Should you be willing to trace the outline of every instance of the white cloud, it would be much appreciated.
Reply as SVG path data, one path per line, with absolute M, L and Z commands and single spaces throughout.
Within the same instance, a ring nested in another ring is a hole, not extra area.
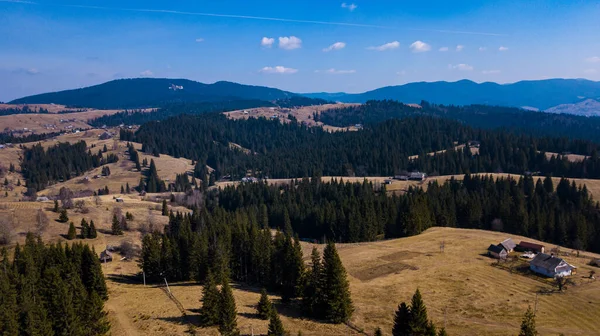
M 449 50 L 449 48 L 447 47 L 443 47 L 439 48 L 440 53 L 441 52 L 445 52 Z
M 425 52 L 429 51 L 431 48 L 432 47 L 428 44 L 421 41 L 416 41 L 410 45 L 410 48 L 414 53 Z
M 587 69 L 583 71 L 585 72 L 583 73 L 590 74 L 596 74 L 598 71 L 595 69 Z
M 147 70 L 140 72 L 140 76 L 147 77 L 153 76 L 154 75 L 152 71 L 148 70 Z
M 404 70 L 400 70 L 402 71 L 398 71 L 396 74 L 399 76 L 403 76 L 406 75 L 406 71 Z
M 30 75 L 36 75 L 40 73 L 38 69 L 34 68 L 30 68 L 26 70 L 26 73 Z
M 349 4 L 345 3 L 342 3 L 341 6 L 343 8 L 345 8 L 352 12 L 353 11 L 358 7 L 358 6 L 353 3 Z
M 483 69 L 482 74 L 498 74 L 502 71 L 498 70 L 484 70 Z
M 261 40 L 261 46 L 268 48 L 271 48 L 275 41 L 275 39 L 273 38 L 263 37 Z
M 464 45 L 457 45 L 456 47 L 456 51 L 459 52 L 463 50 L 464 49 Z
M 301 48 L 302 42 L 302 40 L 294 36 L 289 36 L 291 37 L 279 37 L 279 48 L 287 50 L 291 50 Z
M 197 38 L 195 41 L 198 43 L 202 42 L 205 40 L 202 38 Z
M 335 50 L 339 50 L 345 48 L 346 44 L 347 43 L 341 42 L 338 42 L 334 43 L 328 47 L 323 49 L 324 52 L 327 52 Z
M 452 65 L 448 65 L 449 69 L 453 69 L 463 71 L 471 71 L 474 69 L 473 66 L 466 64 L 464 64 L 460 63 L 462 64 Z
M 506 51 L 510 48 L 502 46 L 497 50 L 502 51 Z
M 596 56 L 592 57 L 590 57 L 586 59 L 587 62 L 594 63 L 600 63 L 600 57 Z
M 485 51 L 488 49 L 485 47 L 479 47 L 479 49 L 477 49 L 481 52 Z
M 268 67 L 268 66 L 263 68 L 258 72 L 269 74 L 293 74 L 299 71 L 297 69 L 289 68 L 282 66 Z
M 372 50 L 383 51 L 395 49 L 399 48 L 400 44 L 398 41 L 394 41 L 378 46 L 372 46 L 367 48 L 367 49 Z
M 331 74 L 351 74 L 356 73 L 356 70 L 337 70 L 333 68 L 323 71 L 324 73 Z M 317 70 L 316 72 L 322 72 L 318 70 Z

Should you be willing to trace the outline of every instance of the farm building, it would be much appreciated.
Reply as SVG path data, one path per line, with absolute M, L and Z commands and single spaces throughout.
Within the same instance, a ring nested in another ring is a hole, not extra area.
M 564 276 L 568 276 L 572 274 L 574 267 L 562 259 L 554 256 L 543 253 L 538 253 L 534 259 L 530 263 L 530 269 L 534 272 L 544 275 L 548 277 Z
M 110 262 L 113 260 L 113 256 L 112 252 L 108 251 L 109 250 L 105 250 L 100 253 L 100 260 L 103 262 Z
M 399 180 L 403 180 L 405 181 L 409 179 L 409 176 L 406 174 L 399 174 L 401 175 L 396 175 L 395 174 L 394 179 Z
M 595 259 L 591 261 L 590 264 L 590 265 L 600 267 L 600 259 Z
M 498 245 L 491 244 L 488 248 L 487 250 L 489 256 L 498 259 L 506 259 L 508 253 L 500 244 Z
M 115 198 L 115 201 L 121 203 L 125 202 L 124 201 L 124 199 L 119 197 L 120 198 Z
M 516 246 L 516 244 L 511 240 L 513 239 L 509 238 L 507 239 L 506 239 L 499 244 L 500 245 L 507 251 L 507 253 L 513 252 Z
M 545 249 L 543 245 L 533 243 L 529 242 L 522 241 L 517 245 L 516 249 L 520 251 L 530 251 L 536 253 L 544 253 Z
M 104 132 L 99 136 L 99 140 L 106 140 L 112 138 L 112 135 L 108 132 Z
M 426 179 L 427 175 L 425 173 L 419 172 L 411 172 L 408 177 L 409 177 L 410 180 L 417 180 L 421 181 Z
M 49 198 L 45 196 L 38 196 L 36 199 L 37 202 L 42 202 L 49 201 Z

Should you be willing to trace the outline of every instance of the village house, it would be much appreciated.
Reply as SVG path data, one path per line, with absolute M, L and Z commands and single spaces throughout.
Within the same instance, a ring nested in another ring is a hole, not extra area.
M 419 172 L 411 172 L 409 175 L 409 179 L 412 180 L 417 180 L 421 181 L 426 179 L 427 175 L 425 173 Z
M 543 245 L 538 244 L 524 241 L 522 241 L 517 245 L 516 249 L 519 251 L 523 251 L 524 252 L 528 251 L 536 253 L 544 253 L 545 249 Z
M 543 253 L 538 253 L 534 259 L 530 263 L 530 269 L 534 272 L 545 276 L 554 278 L 555 277 L 568 276 L 573 273 L 574 267 L 562 259 L 554 256 Z
M 507 252 L 508 253 L 513 252 L 516 246 L 516 245 L 512 240 L 511 238 L 507 238 L 498 245 L 502 246 Z
M 498 259 L 506 259 L 508 255 L 508 252 L 500 244 L 496 245 L 492 244 L 488 247 L 487 251 L 489 256 Z
M 100 253 L 100 260 L 103 262 L 110 262 L 113 260 L 113 256 L 112 252 L 108 251 L 109 250 L 105 250 Z

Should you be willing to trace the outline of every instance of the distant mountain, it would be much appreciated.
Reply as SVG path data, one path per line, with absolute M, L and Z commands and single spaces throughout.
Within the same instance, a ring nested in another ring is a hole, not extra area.
M 533 109 L 545 110 L 561 104 L 575 104 L 590 98 L 600 98 L 600 82 L 596 82 L 582 79 L 551 79 L 547 80 L 522 81 L 510 84 L 500 84 L 489 82 L 481 83 L 465 80 L 454 82 L 419 82 L 402 85 L 385 87 L 359 94 L 329 93 L 315 93 L 303 94 L 308 97 L 345 102 L 363 103 L 369 100 L 377 100 L 392 99 L 407 103 L 419 103 L 423 100 L 438 104 L 453 105 L 460 105 L 479 104 L 509 106 L 514 107 L 526 107 Z
M 585 116 L 600 116 L 600 101 L 595 99 L 587 99 L 578 103 L 570 104 L 562 104 L 551 108 L 546 110 L 546 112 L 553 113 L 564 113 Z
M 236 83 L 221 81 L 211 84 L 206 84 L 184 79 L 138 78 L 136 79 L 120 79 L 85 88 L 35 95 L 13 100 L 10 104 L 28 104 L 51 103 L 74 106 L 109 109 L 126 108 L 137 108 L 152 107 L 172 103 L 217 102 L 239 100 L 255 100 L 272 101 L 280 99 L 288 99 L 299 96 L 293 93 L 267 87 L 246 85 Z

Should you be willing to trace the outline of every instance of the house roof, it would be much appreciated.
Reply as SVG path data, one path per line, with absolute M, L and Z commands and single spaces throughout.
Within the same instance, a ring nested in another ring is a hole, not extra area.
M 507 239 L 506 239 L 499 244 L 500 245 L 505 249 L 508 251 L 513 250 L 516 246 L 516 244 L 511 240 L 513 239 L 509 238 Z
M 530 243 L 532 242 L 521 241 L 519 244 L 520 247 L 524 248 L 528 248 L 532 249 L 541 250 L 544 246 L 540 244 Z
M 543 253 L 538 253 L 534 259 L 530 262 L 530 264 L 543 269 L 554 271 L 564 260 L 560 258 L 550 255 Z
M 499 254 L 505 249 L 500 245 L 496 245 L 492 244 L 488 247 L 488 251 L 493 252 Z

